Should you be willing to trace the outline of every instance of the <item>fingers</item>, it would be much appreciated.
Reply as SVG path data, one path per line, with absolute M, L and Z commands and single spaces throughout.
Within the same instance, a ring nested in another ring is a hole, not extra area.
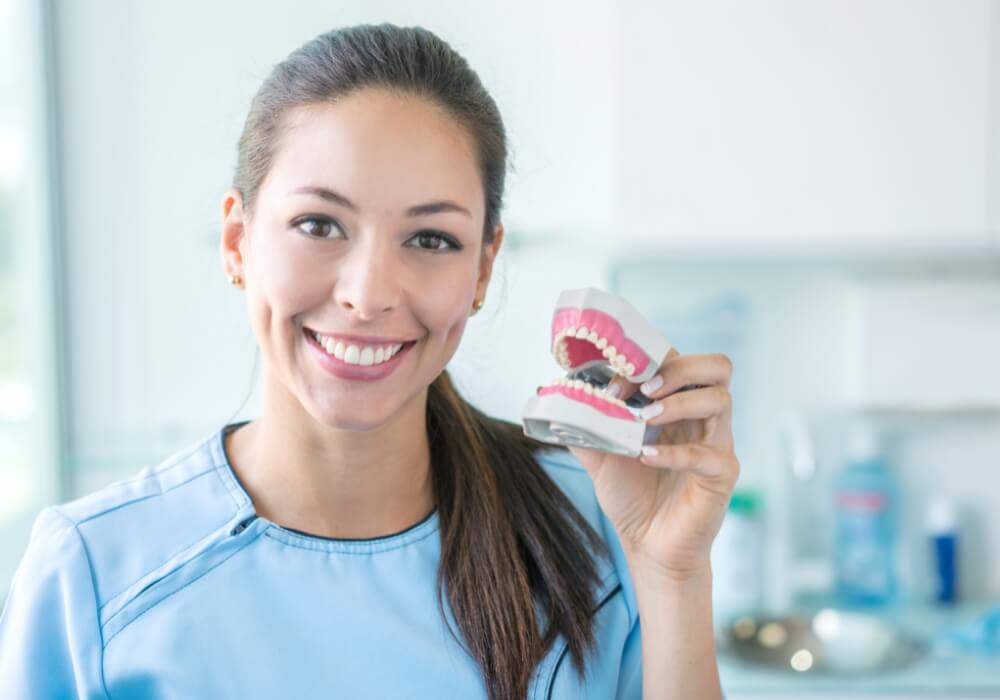
M 639 412 L 639 416 L 649 425 L 659 425 L 686 419 L 703 419 L 723 415 L 731 409 L 732 398 L 727 388 L 723 386 L 708 386 L 701 388 L 678 392 L 655 401 L 645 407 Z
M 653 387 L 650 391 L 642 391 L 648 396 L 655 399 L 671 395 L 683 387 L 691 385 L 717 385 L 728 387 L 732 379 L 733 364 L 725 354 L 697 354 L 695 355 L 679 355 L 664 362 L 658 373 L 644 384 L 643 387 Z
M 640 461 L 652 467 L 673 469 L 690 472 L 707 478 L 719 480 L 734 484 L 738 478 L 740 467 L 738 460 L 733 453 L 717 450 L 700 444 L 658 445 L 644 446 Z

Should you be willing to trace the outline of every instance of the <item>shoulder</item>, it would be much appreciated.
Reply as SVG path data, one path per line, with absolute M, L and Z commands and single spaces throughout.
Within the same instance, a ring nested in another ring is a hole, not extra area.
M 638 615 L 637 602 L 633 584 L 619 537 L 613 525 L 604 513 L 599 503 L 592 479 L 585 469 L 569 450 L 554 448 L 545 448 L 535 451 L 536 459 L 546 472 L 551 477 L 608 546 L 611 556 L 610 562 L 601 560 L 602 575 L 608 577 L 609 584 L 616 586 L 620 583 L 630 621 L 634 621 Z
M 91 571 L 98 606 L 102 608 L 127 595 L 130 588 L 148 574 L 212 537 L 219 537 L 247 506 L 245 495 L 230 482 L 232 478 L 219 454 L 219 434 L 215 433 L 171 455 L 155 466 L 144 467 L 132 477 L 115 482 L 80 498 L 44 509 L 34 523 L 29 549 L 47 552 L 59 551 L 75 540 L 79 550 L 86 554 Z

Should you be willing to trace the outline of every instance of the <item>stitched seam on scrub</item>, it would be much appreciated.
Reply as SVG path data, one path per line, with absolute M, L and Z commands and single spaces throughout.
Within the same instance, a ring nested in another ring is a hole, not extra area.
M 183 554 L 207 538 L 213 536 L 221 526 L 216 526 L 209 535 L 199 534 L 195 539 L 184 546 L 180 549 L 168 555 L 164 560 L 136 578 L 116 593 L 108 598 L 105 603 L 100 606 L 100 610 L 102 613 L 105 608 L 139 581 L 148 576 L 162 566 L 168 561 Z M 222 521 L 225 526 L 231 516 L 227 516 L 226 520 Z
M 176 488 L 185 485 L 211 472 L 211 467 L 207 470 L 197 474 L 189 478 L 184 481 L 173 485 L 166 489 L 136 497 L 123 503 L 119 503 L 102 511 L 89 515 L 79 521 L 80 525 L 103 515 L 113 512 L 126 506 L 168 493 Z
M 110 642 L 124 630 L 131 625 L 147 612 L 166 600 L 180 592 L 201 578 L 226 562 L 231 558 L 243 550 L 260 536 L 260 532 L 255 537 L 250 538 L 244 543 L 242 547 L 236 549 L 229 555 L 199 574 L 179 588 L 141 610 L 130 620 L 104 642 L 105 649 Z M 177 571 L 186 564 L 190 564 L 195 560 L 189 560 L 173 571 Z M 163 578 L 151 585 L 155 585 L 161 581 L 165 580 L 170 574 L 166 574 Z
M 428 532 L 418 537 L 389 545 L 343 542 L 323 542 L 295 541 L 295 533 L 291 533 L 291 538 L 281 531 L 273 532 L 269 529 L 263 533 L 269 537 L 289 546 L 307 550 L 350 555 L 368 555 L 400 549 L 423 540 L 437 532 L 439 528 L 435 527 Z M 354 544 L 360 545 L 355 552 Z M 341 550 L 340 547 L 347 547 Z
M 168 458 L 172 461 L 153 466 L 154 470 L 151 473 L 141 477 L 137 475 L 108 485 L 104 488 L 111 489 L 116 489 L 153 479 L 183 464 L 186 459 L 196 452 L 203 448 L 206 440 L 202 440 L 201 442 L 191 447 L 183 453 Z
M 86 542 L 73 521 L 66 515 L 59 511 L 58 507 L 53 507 L 52 511 L 64 521 L 69 524 L 76 534 L 86 562 L 91 579 L 91 589 L 93 593 L 96 613 L 97 598 L 96 589 L 96 581 L 93 564 L 90 557 L 89 551 L 86 546 Z M 101 641 L 100 676 L 101 688 L 107 698 L 110 698 L 106 685 L 104 677 L 104 654 L 103 631 L 100 624 L 100 615 L 98 614 L 96 618 L 98 637 Z
M 219 441 L 224 439 L 224 434 L 222 437 L 216 436 L 217 439 L 213 439 L 210 446 L 210 450 L 215 472 L 237 507 L 241 508 L 251 502 L 244 493 L 231 469 L 231 465 L 228 465 L 223 445 Z
M 556 661 L 550 673 L 547 674 L 546 690 L 546 696 L 545 700 L 551 700 L 551 694 L 555 684 L 554 680 L 568 649 L 568 642 L 564 640 L 562 644 Z M 615 596 L 620 593 L 624 596 L 623 589 L 619 581 L 615 586 L 607 590 L 602 590 L 601 594 L 602 598 L 592 612 L 592 616 L 596 621 L 596 616 L 605 605 L 615 598 Z M 532 691 L 533 698 L 538 688 L 538 684 L 541 680 L 541 673 L 536 679 L 535 686 Z
M 612 567 L 602 580 L 597 593 L 598 602 L 592 613 L 593 616 L 613 597 L 614 593 L 621 589 L 621 584 L 617 577 L 616 571 Z M 534 681 L 530 693 L 530 698 L 535 698 L 539 684 L 542 682 L 544 658 L 543 658 L 536 669 Z M 555 653 L 558 648 L 560 657 L 563 652 L 558 647 L 558 637 L 557 644 L 550 653 Z M 551 675 L 553 678 L 558 666 L 559 660 L 558 657 Z M 568 647 L 568 642 L 564 639 L 562 643 L 563 648 Z M 611 582 L 613 576 L 615 580 Z
M 555 686 L 555 678 L 568 650 L 568 643 L 562 650 L 553 670 L 549 677 L 545 700 L 551 700 L 553 690 Z M 623 593 L 620 583 L 598 606 L 593 613 L 595 619 L 600 610 L 618 594 Z

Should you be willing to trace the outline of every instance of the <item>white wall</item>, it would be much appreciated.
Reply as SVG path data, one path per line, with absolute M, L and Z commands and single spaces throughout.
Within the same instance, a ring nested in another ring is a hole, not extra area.
M 309 38 L 336 25 L 385 21 L 428 26 L 465 55 L 497 99 L 509 129 L 513 162 L 504 217 L 511 237 L 483 312 L 472 321 L 452 367 L 468 395 L 487 410 L 514 420 L 533 387 L 557 374 L 545 340 L 551 303 L 562 287 L 610 284 L 602 252 L 610 246 L 629 251 L 644 243 L 724 241 L 783 246 L 820 239 L 860 246 L 874 234 L 892 246 L 917 237 L 991 249 L 997 244 L 1000 147 L 993 127 L 998 103 L 997 2 L 767 3 L 679 3 L 546 2 L 466 3 L 195 2 L 151 3 L 93 0 L 56 3 L 63 199 L 70 319 L 73 433 L 80 465 L 90 470 L 78 489 L 84 492 L 215 429 L 238 409 L 249 387 L 254 348 L 243 299 L 224 279 L 218 249 L 221 193 L 229 183 L 239 131 L 252 95 L 272 64 Z M 791 387 L 807 400 L 836 389 L 836 346 L 815 347 L 816 339 L 836 338 L 843 322 L 837 285 L 795 269 L 791 275 L 740 288 L 765 306 L 752 333 L 746 377 L 741 457 L 747 481 L 780 495 L 775 414 L 787 404 Z M 982 488 L 958 494 L 986 514 L 1000 485 L 993 442 L 977 437 L 959 460 Z M 934 478 L 934 451 L 948 450 L 948 442 L 925 448 L 915 441 L 910 448 L 923 485 Z M 727 277 L 697 279 L 692 266 L 678 296 L 725 288 Z M 995 516 L 973 551 L 1000 552 Z M 652 300 L 668 266 L 632 288 Z M 1000 591 L 996 560 L 972 589 Z M 823 364 L 826 374 L 808 374 L 805 356 Z M 259 391 L 240 416 L 256 415 Z M 787 374 L 787 356 L 800 358 L 796 373 Z M 767 354 L 779 337 L 785 354 Z M 773 499 L 777 524 L 785 505 Z M 944 41 L 923 51 L 925 41 Z

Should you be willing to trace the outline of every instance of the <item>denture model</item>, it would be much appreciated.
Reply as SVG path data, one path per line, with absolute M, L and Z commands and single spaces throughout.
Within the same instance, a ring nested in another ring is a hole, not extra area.
M 558 298 L 551 325 L 551 349 L 557 361 L 569 373 L 538 389 L 521 412 L 525 435 L 548 443 L 577 446 L 637 457 L 644 442 L 661 430 L 661 426 L 649 427 L 632 411 L 652 401 L 638 390 L 625 401 L 606 394 L 605 388 L 617 374 L 634 383 L 646 382 L 658 371 L 672 345 L 624 299 L 596 289 L 584 288 L 562 292 Z

